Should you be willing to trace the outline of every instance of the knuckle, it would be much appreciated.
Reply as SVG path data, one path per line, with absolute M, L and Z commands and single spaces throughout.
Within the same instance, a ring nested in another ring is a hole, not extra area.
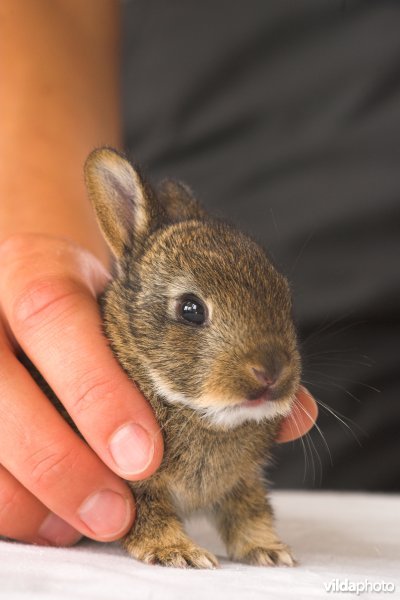
M 94 408 L 98 411 L 103 406 L 112 406 L 112 402 L 118 393 L 118 385 L 109 379 L 106 379 L 102 373 L 92 373 L 89 377 L 86 373 L 84 378 L 77 382 L 72 397 L 70 408 L 74 415 L 80 415 Z
M 16 297 L 13 304 L 13 314 L 12 314 L 14 325 L 24 330 L 33 327 L 43 320 L 49 320 L 65 313 L 71 311 L 75 308 L 77 296 L 81 293 L 77 285 L 70 281 L 62 280 L 50 277 L 43 278 L 31 281 Z
M 53 487 L 58 480 L 62 479 L 69 478 L 75 467 L 78 463 L 79 457 L 70 449 L 60 449 L 59 445 L 52 444 L 42 448 L 29 456 L 27 463 L 28 471 L 31 485 L 35 490 L 39 488 L 43 489 L 47 491 Z

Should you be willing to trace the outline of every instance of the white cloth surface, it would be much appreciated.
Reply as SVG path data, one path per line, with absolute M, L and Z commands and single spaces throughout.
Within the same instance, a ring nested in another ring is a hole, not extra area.
M 0 598 L 15 600 L 22 598 L 61 600 L 117 600 L 121 599 L 160 600 L 236 600 L 266 600 L 281 599 L 312 600 L 318 598 L 400 598 L 400 495 L 353 494 L 318 492 L 273 492 L 272 498 L 277 520 L 277 527 L 282 539 L 291 546 L 300 564 L 294 568 L 274 568 L 252 567 L 230 562 L 225 557 L 224 548 L 211 526 L 203 519 L 197 519 L 188 524 L 188 531 L 200 544 L 216 553 L 221 558 L 221 568 L 214 570 L 182 570 L 142 564 L 126 556 L 118 544 L 101 544 L 86 540 L 69 549 L 36 547 L 13 542 L 0 541 Z M 396 588 L 394 592 L 337 593 L 327 592 L 325 588 L 333 580 L 355 582 L 385 582 Z

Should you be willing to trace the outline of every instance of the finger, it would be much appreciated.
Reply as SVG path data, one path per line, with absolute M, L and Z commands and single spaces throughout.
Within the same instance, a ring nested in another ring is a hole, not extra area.
M 128 378 L 116 361 L 102 333 L 102 326 L 97 303 L 83 283 L 55 273 L 43 280 L 21 268 L 2 275 L 0 287 L 4 313 L 18 342 L 31 359 L 60 399 L 85 438 L 104 463 L 123 478 L 134 480 L 151 475 L 161 462 L 163 446 L 159 428 L 149 404 Z
M 0 348 L 0 460 L 4 467 L 28 490 L 54 513 L 85 535 L 103 541 L 120 538 L 130 528 L 134 514 L 133 498 L 125 483 L 108 469 L 94 453 L 72 430 L 33 382 L 29 375 L 11 352 Z
M 44 545 L 67 546 L 75 544 L 83 536 L 79 532 L 53 513 L 50 513 L 48 509 L 13 477 L 4 467 L 0 466 L 0 535 L 8 538 L 25 542 Z
M 314 426 L 318 415 L 318 409 L 316 401 L 310 393 L 305 387 L 301 386 L 297 394 L 295 403 L 291 413 L 283 421 L 277 441 L 282 443 L 294 440 L 303 436 Z

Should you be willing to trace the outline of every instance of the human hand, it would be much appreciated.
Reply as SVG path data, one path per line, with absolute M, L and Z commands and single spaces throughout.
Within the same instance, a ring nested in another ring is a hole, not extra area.
M 162 456 L 162 438 L 150 406 L 130 381 L 113 356 L 102 333 L 96 297 L 110 277 L 99 261 L 90 253 L 66 239 L 21 233 L 0 244 L 0 464 L 0 535 L 27 542 L 56 545 L 74 544 L 83 534 L 99 541 L 115 540 L 129 530 L 134 517 L 134 501 L 127 485 L 121 478 L 135 480 L 150 476 L 160 464 Z M 16 357 L 19 348 L 27 354 L 61 401 L 86 440 L 87 444 L 70 428 Z

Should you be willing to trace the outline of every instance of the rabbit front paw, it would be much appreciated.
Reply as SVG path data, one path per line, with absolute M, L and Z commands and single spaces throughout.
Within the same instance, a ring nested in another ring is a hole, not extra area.
M 212 569 L 218 567 L 218 562 L 215 556 L 206 550 L 193 544 L 186 544 L 178 541 L 176 544 L 165 546 L 160 545 L 152 547 L 138 549 L 131 546 L 129 552 L 133 557 L 149 564 L 153 564 L 172 567 L 181 568 Z
M 281 544 L 277 544 L 270 547 L 254 547 L 243 556 L 241 560 L 248 564 L 259 566 L 284 566 L 291 567 L 296 565 L 296 560 L 294 559 L 290 550 L 287 546 L 282 543 Z

